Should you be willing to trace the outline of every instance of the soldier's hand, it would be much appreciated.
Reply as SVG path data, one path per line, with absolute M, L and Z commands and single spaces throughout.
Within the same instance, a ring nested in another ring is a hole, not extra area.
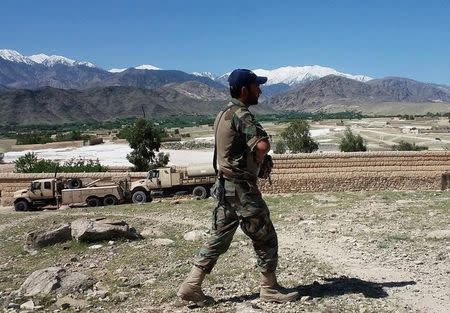
M 261 178 L 265 179 L 269 178 L 270 175 L 273 167 L 274 165 L 272 158 L 270 155 L 266 155 L 261 165 L 258 177 Z

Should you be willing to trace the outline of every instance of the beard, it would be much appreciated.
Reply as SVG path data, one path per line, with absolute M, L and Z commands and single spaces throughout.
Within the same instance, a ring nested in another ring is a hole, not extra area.
M 258 100 L 259 96 L 255 95 L 251 95 L 251 97 L 250 95 L 247 101 L 248 105 L 256 105 L 258 104 Z

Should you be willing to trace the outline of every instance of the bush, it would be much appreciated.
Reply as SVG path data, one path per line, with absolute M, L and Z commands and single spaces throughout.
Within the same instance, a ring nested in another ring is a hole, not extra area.
M 49 160 L 42 159 L 38 159 L 36 153 L 30 152 L 21 157 L 14 161 L 15 165 L 15 172 L 22 173 L 35 173 L 72 172 L 70 173 L 79 172 L 103 172 L 107 171 L 107 167 L 101 165 L 98 160 L 72 159 L 68 161 L 61 165 L 57 162 Z
M 275 147 L 274 153 L 277 154 L 282 154 L 286 153 L 286 142 L 282 139 L 281 139 L 276 142 Z
M 318 150 L 318 143 L 313 140 L 310 134 L 310 126 L 306 121 L 302 120 L 297 120 L 292 122 L 281 134 L 281 136 L 284 140 L 291 153 L 297 153 L 301 152 L 306 153 L 310 153 Z
M 392 146 L 392 150 L 397 151 L 417 151 L 428 150 L 428 147 L 424 146 L 419 146 L 414 143 L 411 143 L 413 144 L 404 141 L 400 141 L 398 145 L 394 145 Z
M 355 136 L 351 130 L 350 127 L 347 127 L 344 133 L 344 135 L 341 139 L 339 143 L 339 147 L 341 152 L 350 152 L 363 151 L 367 151 L 367 147 L 365 144 L 363 139 L 359 134 Z

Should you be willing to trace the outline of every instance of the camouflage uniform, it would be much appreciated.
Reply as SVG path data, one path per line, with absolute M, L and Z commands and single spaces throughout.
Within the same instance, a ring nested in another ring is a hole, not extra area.
M 219 256 L 228 250 L 238 225 L 240 225 L 243 231 L 252 241 L 257 257 L 257 266 L 261 272 L 274 272 L 277 266 L 278 254 L 278 244 L 276 232 L 271 221 L 269 210 L 257 186 L 257 180 L 260 164 L 255 161 L 253 150 L 258 142 L 263 139 L 268 139 L 268 135 L 243 103 L 233 98 L 227 108 L 217 116 L 214 127 L 216 131 L 217 161 L 219 168 L 219 172 L 223 178 L 216 181 L 216 186 L 222 183 L 225 190 L 225 195 L 214 210 L 212 218 L 212 237 L 204 244 L 195 260 L 194 265 L 200 268 L 207 273 L 211 272 Z

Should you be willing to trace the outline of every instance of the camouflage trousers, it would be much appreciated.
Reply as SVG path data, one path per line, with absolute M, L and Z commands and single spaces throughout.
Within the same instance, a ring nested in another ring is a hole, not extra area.
M 210 273 L 215 265 L 220 255 L 227 251 L 232 241 L 234 235 L 239 225 L 244 233 L 251 239 L 257 258 L 257 267 L 262 272 L 275 271 L 278 260 L 278 244 L 277 235 L 271 220 L 269 210 L 255 182 L 251 182 L 243 181 L 234 183 L 225 179 L 225 195 L 224 200 L 219 203 L 213 211 L 212 222 L 212 234 L 208 241 L 203 245 L 194 261 L 194 265 L 200 268 L 207 273 Z

